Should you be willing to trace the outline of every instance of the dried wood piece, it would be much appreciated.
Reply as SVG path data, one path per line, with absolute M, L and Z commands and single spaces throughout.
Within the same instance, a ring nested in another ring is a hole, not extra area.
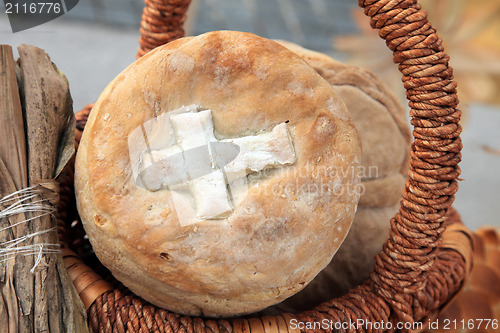
M 72 102 L 66 77 L 59 70 L 44 51 L 38 48 L 23 44 L 18 47 L 20 71 L 20 78 L 23 83 L 23 89 L 22 98 L 26 116 L 26 129 L 28 141 L 28 156 L 33 157 L 28 160 L 29 176 L 29 183 L 33 184 L 41 180 L 53 178 L 57 160 L 56 154 L 59 141 L 69 124 L 72 113 Z
M 0 197 L 17 191 L 27 186 L 27 165 L 26 144 L 22 109 L 19 94 L 19 90 L 16 75 L 16 67 L 11 47 L 7 45 L 0 45 Z M 0 332 L 19 332 L 18 321 L 19 314 L 16 290 L 14 286 L 14 278 L 15 260 L 2 261 L 12 256 L 11 252 L 4 251 L 0 257 L 0 293 L 1 297 L 0 304 Z M 17 238 L 17 228 L 10 227 L 26 219 L 23 213 L 0 220 L 0 245 Z M 0 204 L 0 211 L 7 208 Z
M 12 48 L 8 45 L 0 45 L 0 143 L 0 154 L 3 158 L 4 164 L 11 175 L 17 189 L 25 188 L 27 185 L 26 145 L 25 138 L 23 116 L 20 100 L 14 60 L 12 53 Z
M 7 261 L 0 264 L 0 332 L 18 332 L 18 320 L 19 314 L 17 302 L 16 290 L 14 286 L 14 267 L 15 261 Z M 13 180 L 2 159 L 0 157 L 0 197 L 5 193 L 12 193 L 16 191 L 16 188 Z M 0 218 L 0 229 L 3 230 L 0 234 L 0 244 L 2 244 L 16 238 L 14 235 L 14 229 L 5 229 L 19 221 L 24 219 L 24 214 L 19 214 L 22 216 L 16 215 L 17 219 Z M 0 211 L 6 208 L 0 203 Z
M 17 69 L 9 46 L 1 46 L 0 98 L 0 119 L 9 119 L 0 125 L 9 129 L 0 132 L 0 168 L 0 198 L 22 188 L 33 187 L 38 193 L 31 200 L 43 205 L 40 211 L 14 215 L 0 221 L 0 232 L 0 244 L 25 237 L 18 246 L 28 246 L 32 250 L 40 247 L 40 252 L 32 251 L 27 256 L 19 252 L 9 256 L 9 260 L 0 262 L 0 332 L 86 332 L 85 309 L 69 278 L 60 253 L 56 252 L 58 239 L 54 214 L 42 214 L 55 209 L 58 199 L 56 178 L 72 158 L 74 154 L 74 132 L 75 122 L 67 79 L 51 61 L 44 51 L 33 46 L 23 45 L 18 48 L 20 57 Z

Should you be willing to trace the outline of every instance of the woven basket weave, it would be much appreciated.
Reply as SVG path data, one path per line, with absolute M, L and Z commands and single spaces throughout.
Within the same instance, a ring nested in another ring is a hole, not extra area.
M 468 230 L 461 224 L 459 215 L 451 208 L 458 187 L 457 181 L 460 171 L 458 164 L 461 158 L 460 119 L 461 112 L 457 108 L 456 83 L 452 81 L 452 70 L 448 65 L 449 58 L 443 51 L 442 42 L 416 0 L 358 0 L 359 4 L 370 18 L 371 25 L 387 43 L 402 74 L 409 102 L 414 141 L 412 145 L 409 178 L 403 191 L 400 210 L 391 221 L 390 236 L 377 256 L 370 278 L 344 296 L 322 304 L 306 312 L 295 314 L 282 314 L 270 317 L 251 317 L 210 320 L 180 315 L 153 306 L 118 285 L 103 268 L 102 273 L 109 278 L 103 279 L 97 272 L 100 263 L 94 262 L 84 264 L 81 258 L 91 251 L 80 224 L 75 222 L 76 216 L 71 178 L 62 186 L 63 196 L 60 209 L 60 235 L 64 239 L 63 255 L 69 273 L 88 311 L 90 332 L 294 332 L 292 319 L 302 322 L 322 322 L 355 323 L 359 320 L 374 323 L 387 323 L 378 329 L 346 327 L 340 331 L 353 332 L 369 332 L 396 331 L 397 323 L 423 321 L 448 303 L 464 284 L 472 264 L 472 243 Z M 145 0 L 146 6 L 142 15 L 140 45 L 137 58 L 158 46 L 183 36 L 183 23 L 190 0 Z M 77 113 L 77 145 L 92 105 Z

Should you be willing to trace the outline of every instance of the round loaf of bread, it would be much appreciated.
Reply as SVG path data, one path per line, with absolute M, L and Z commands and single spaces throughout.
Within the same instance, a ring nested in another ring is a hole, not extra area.
M 304 288 L 330 261 L 344 239 L 351 225 L 359 198 L 359 176 L 356 172 L 361 155 L 358 134 L 343 104 L 329 83 L 296 55 L 277 43 L 248 33 L 221 31 L 178 40 L 153 50 L 128 67 L 109 84 L 93 107 L 80 144 L 76 160 L 75 186 L 79 213 L 94 250 L 101 262 L 129 289 L 153 304 L 184 314 L 210 316 L 229 316 L 254 312 L 281 301 Z

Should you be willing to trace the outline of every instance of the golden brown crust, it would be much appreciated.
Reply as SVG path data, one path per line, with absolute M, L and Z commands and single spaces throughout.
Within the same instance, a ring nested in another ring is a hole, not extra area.
M 124 70 L 104 91 L 93 109 L 84 132 L 77 157 L 75 186 L 79 211 L 96 254 L 115 276 L 134 292 L 152 303 L 175 311 L 193 315 L 224 316 L 252 312 L 280 301 L 300 290 L 328 263 L 346 235 L 352 221 L 358 199 L 355 169 L 360 157 L 359 139 L 353 124 L 331 86 L 297 56 L 278 44 L 251 34 L 234 32 L 213 32 L 196 37 L 182 39 L 152 51 Z M 130 163 L 126 137 L 138 126 L 158 115 L 192 103 L 211 110 L 217 135 L 222 138 L 246 136 L 269 130 L 280 123 L 287 122 L 297 157 L 297 162 L 251 184 L 243 200 L 228 218 L 220 220 L 208 220 L 180 227 L 170 190 L 149 191 L 136 185 Z

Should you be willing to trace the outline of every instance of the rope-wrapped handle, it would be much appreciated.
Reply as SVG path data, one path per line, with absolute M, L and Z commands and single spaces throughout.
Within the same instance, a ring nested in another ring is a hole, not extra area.
M 143 11 L 140 28 L 141 36 L 139 40 L 140 46 L 137 55 L 137 59 L 154 48 L 184 36 L 183 24 L 186 19 L 186 12 L 191 0 L 145 0 L 146 5 Z
M 448 65 L 449 58 L 443 51 L 442 42 L 427 19 L 427 14 L 415 0 L 360 0 L 359 5 L 365 8 L 365 14 L 371 18 L 370 23 L 373 29 L 379 29 L 379 34 L 394 53 L 394 61 L 399 64 L 411 111 L 414 140 L 411 151 L 409 178 L 403 191 L 400 210 L 392 220 L 390 236 L 384 245 L 383 251 L 377 256 L 374 271 L 371 277 L 378 289 L 378 293 L 391 304 L 401 319 L 410 321 L 413 314 L 400 310 L 400 304 L 409 304 L 413 295 L 426 287 L 427 278 L 425 273 L 434 265 L 436 258 L 436 250 L 441 243 L 447 212 L 454 200 L 454 195 L 458 188 L 457 181 L 460 171 L 458 164 L 461 158 L 461 127 L 459 123 L 461 112 L 457 110 L 458 100 L 456 93 L 456 83 L 452 81 L 453 71 Z
M 461 159 L 460 112 L 457 108 L 456 83 L 452 81 L 452 70 L 448 65 L 449 58 L 443 51 L 442 42 L 427 19 L 427 14 L 415 0 L 357 0 L 370 18 L 371 26 L 376 29 L 392 51 L 402 73 L 411 112 L 414 140 L 412 145 L 409 178 L 403 191 L 400 210 L 391 221 L 390 235 L 377 259 L 370 279 L 343 297 L 321 304 L 313 310 L 296 315 L 284 314 L 273 317 L 231 320 L 207 320 L 174 314 L 166 310 L 156 308 L 132 296 L 124 296 L 117 290 L 107 292 L 99 296 L 89 309 L 90 328 L 95 331 L 113 329 L 133 332 L 146 331 L 180 331 L 199 332 L 242 331 L 280 332 L 293 331 L 289 321 L 322 322 L 326 319 L 331 322 L 350 323 L 359 321 L 393 323 L 390 330 L 387 325 L 378 329 L 369 330 L 365 327 L 356 327 L 356 331 L 386 332 L 396 329 L 395 322 L 412 322 L 423 318 L 447 302 L 462 286 L 470 265 L 470 243 L 461 244 L 468 239 L 466 229 L 456 227 L 445 232 L 445 222 L 449 219 L 458 222 L 460 217 L 453 211 L 449 211 L 458 187 L 457 181 L 460 171 L 458 164 Z M 145 0 L 146 5 L 142 17 L 139 57 L 156 47 L 183 36 L 184 32 L 182 26 L 190 0 Z M 446 241 L 443 245 L 443 235 L 460 241 Z M 85 110 L 82 117 L 82 128 L 89 110 Z M 348 326 L 344 331 L 352 331 Z

